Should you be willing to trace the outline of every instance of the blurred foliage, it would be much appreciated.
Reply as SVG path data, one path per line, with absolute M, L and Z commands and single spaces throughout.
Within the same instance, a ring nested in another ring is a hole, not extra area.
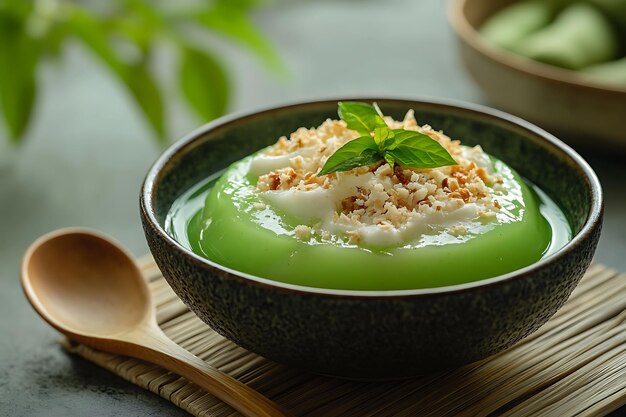
M 258 5 L 256 0 L 157 1 L 143 0 L 112 0 L 108 2 L 47 0 L 0 0 L 0 107 L 10 138 L 17 143 L 23 137 L 31 119 L 37 95 L 37 69 L 46 59 L 62 57 L 63 48 L 68 42 L 77 41 L 84 45 L 125 87 L 145 116 L 160 141 L 164 141 L 166 136 L 165 110 L 162 89 L 156 81 L 152 63 L 155 48 L 163 44 L 172 45 L 178 58 L 176 69 L 177 84 L 190 107 L 203 120 L 215 119 L 227 110 L 231 88 L 228 73 L 219 57 L 199 40 L 209 33 L 234 41 L 256 55 L 268 69 L 277 72 L 285 70 L 273 48 L 250 20 L 249 13 Z

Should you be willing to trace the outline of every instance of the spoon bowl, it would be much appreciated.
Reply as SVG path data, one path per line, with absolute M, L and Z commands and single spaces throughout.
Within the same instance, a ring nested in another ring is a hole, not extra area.
M 112 336 L 123 333 L 131 327 L 137 326 L 149 319 L 153 309 L 147 286 L 143 279 L 137 279 L 141 274 L 131 257 L 121 248 L 106 238 L 93 232 L 77 230 L 63 230 L 42 237 L 33 244 L 25 256 L 23 277 L 29 277 L 25 287 L 26 294 L 38 313 L 54 327 L 63 332 L 71 333 L 73 338 Z
M 100 350 L 133 357 L 156 364 L 184 377 L 230 405 L 246 416 L 271 417 L 289 415 L 285 410 L 248 386 L 223 373 L 174 343 L 158 327 L 148 287 L 140 271 L 127 251 L 106 236 L 89 230 L 79 229 L 63 229 L 43 236 L 33 243 L 24 256 L 21 277 L 22 286 L 29 301 L 42 318 L 71 339 Z

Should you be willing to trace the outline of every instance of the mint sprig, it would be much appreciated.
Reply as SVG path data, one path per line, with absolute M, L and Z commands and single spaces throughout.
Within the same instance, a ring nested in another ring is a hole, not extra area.
M 338 116 L 346 122 L 348 128 L 356 131 L 363 136 L 348 142 L 331 155 L 317 175 L 320 176 L 339 171 L 347 171 L 357 167 L 370 165 L 385 160 L 393 169 L 395 164 L 416 168 L 434 168 L 443 166 L 456 165 L 457 163 L 448 152 L 440 143 L 426 135 L 415 131 L 400 129 L 390 129 L 386 123 L 373 106 L 360 102 L 338 102 Z
M 345 121 L 349 129 L 355 130 L 362 135 L 368 135 L 377 128 L 387 128 L 387 125 L 380 115 L 376 111 L 374 108 L 366 103 L 358 102 L 338 102 L 338 113 L 340 118 Z

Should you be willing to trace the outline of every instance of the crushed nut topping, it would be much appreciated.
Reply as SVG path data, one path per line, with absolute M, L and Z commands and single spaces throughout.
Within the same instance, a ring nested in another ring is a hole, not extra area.
M 397 166 L 393 169 L 385 162 L 320 176 L 316 175 L 331 155 L 347 142 L 359 137 L 358 133 L 347 128 L 344 121 L 327 119 L 319 128 L 301 128 L 291 134 L 289 139 L 282 137 L 264 152 L 265 157 L 285 158 L 285 165 L 258 176 L 257 189 L 262 192 L 282 191 L 286 190 L 308 192 L 318 189 L 332 190 L 341 188 L 352 177 L 358 177 L 362 179 L 357 186 L 350 186 L 350 192 L 338 201 L 333 222 L 349 227 L 347 235 L 352 242 L 359 242 L 358 226 L 375 225 L 384 230 L 399 229 L 413 219 L 434 212 L 451 212 L 473 202 L 480 206 L 479 219 L 492 219 L 501 206 L 494 198 L 494 190 L 501 190 L 503 181 L 501 175 L 491 172 L 491 162 L 479 146 L 469 148 L 461 146 L 459 141 L 452 139 L 427 125 L 418 126 L 413 111 L 409 111 L 401 122 L 385 117 L 387 123 L 391 129 L 399 128 L 421 132 L 437 141 L 447 149 L 459 165 L 427 169 L 420 169 Z M 308 226 L 298 226 L 295 231 L 299 237 L 308 238 L 313 231 Z M 451 230 L 455 234 L 465 233 L 465 229 L 461 227 Z

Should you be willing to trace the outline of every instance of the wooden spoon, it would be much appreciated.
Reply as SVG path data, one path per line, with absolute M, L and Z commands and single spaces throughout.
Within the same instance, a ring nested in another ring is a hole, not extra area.
M 266 417 L 285 416 L 290 415 L 279 406 L 251 388 L 216 369 L 170 340 L 157 325 L 155 313 L 147 285 L 132 258 L 124 249 L 107 237 L 89 230 L 77 229 L 63 229 L 43 236 L 33 243 L 25 254 L 22 265 L 21 280 L 25 294 L 39 315 L 59 331 L 76 341 L 100 350 L 132 357 L 156 364 L 188 379 L 245 415 Z

